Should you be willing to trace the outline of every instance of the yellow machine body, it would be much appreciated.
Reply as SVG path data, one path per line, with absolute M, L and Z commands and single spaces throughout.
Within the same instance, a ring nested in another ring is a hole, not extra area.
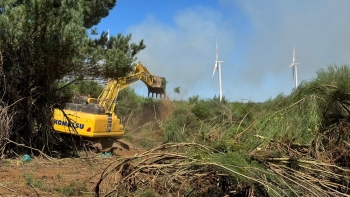
M 100 137 L 115 137 L 119 138 L 123 137 L 125 133 L 123 125 L 120 124 L 120 120 L 116 115 L 96 114 L 89 113 L 78 111 L 69 110 L 65 109 L 64 112 L 69 115 L 65 116 L 61 110 L 55 108 L 54 115 L 53 124 L 54 130 L 65 133 L 70 134 L 93 138 Z
M 148 86 L 148 93 L 156 94 L 165 97 L 165 78 L 152 75 L 142 64 L 136 64 L 132 72 L 128 76 L 109 80 L 98 98 L 88 98 L 84 104 L 67 103 L 64 109 L 55 109 L 52 122 L 54 130 L 59 132 L 93 138 L 121 138 L 125 135 L 124 127 L 115 113 L 115 109 L 117 104 L 117 97 L 119 92 L 131 84 L 139 80 L 143 81 Z

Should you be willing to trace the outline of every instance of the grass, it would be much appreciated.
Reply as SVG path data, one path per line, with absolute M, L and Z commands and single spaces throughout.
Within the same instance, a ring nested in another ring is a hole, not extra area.
M 45 187 L 43 181 L 43 180 L 38 179 L 34 178 L 33 174 L 31 173 L 25 173 L 23 176 L 25 180 L 28 185 L 34 188 L 45 189 Z
M 140 139 L 138 143 L 139 143 L 142 148 L 147 149 L 153 148 L 155 146 L 155 142 L 151 139 Z
M 23 179 L 24 177 L 26 183 L 31 187 L 43 190 L 44 191 L 49 191 L 51 192 L 55 190 L 64 196 L 68 197 L 73 196 L 77 196 L 82 195 L 82 192 L 86 192 L 88 191 L 87 186 L 85 181 L 73 181 L 68 184 L 68 185 L 56 187 L 57 188 L 49 188 L 45 185 L 43 180 L 34 177 L 33 173 L 26 173 L 23 175 Z M 60 180 L 62 179 L 62 174 L 58 174 L 54 177 Z
M 0 182 L 0 186 L 5 186 L 5 187 L 14 185 L 16 182 L 12 181 L 3 181 L 5 182 Z
M 60 180 L 61 178 L 62 180 L 62 175 L 60 174 L 56 174 L 56 178 Z
M 77 196 L 82 194 L 82 192 L 84 192 L 88 191 L 85 181 L 73 181 L 75 182 L 70 182 L 68 185 L 58 188 L 58 191 L 63 195 L 68 197 L 73 196 Z

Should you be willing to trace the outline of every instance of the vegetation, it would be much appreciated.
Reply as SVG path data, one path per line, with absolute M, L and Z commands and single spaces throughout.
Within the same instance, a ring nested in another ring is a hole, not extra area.
M 84 83 L 83 79 L 104 79 L 124 76 L 132 70 L 132 64 L 136 59 L 137 53 L 145 47 L 142 39 L 139 43 L 130 43 L 131 34 L 124 36 L 119 34 L 107 40 L 107 32 L 102 32 L 98 38 L 98 31 L 94 26 L 98 24 L 102 18 L 108 16 L 109 12 L 116 4 L 116 0 L 86 1 L 82 0 L 74 1 L 70 0 L 60 1 L 53 0 L 43 1 L 27 1 L 6 0 L 0 2 L 0 84 L 1 106 L 5 107 L 10 120 L 16 124 L 9 123 L 7 130 L 1 130 L 0 146 L 3 150 L 13 148 L 15 144 L 7 143 L 6 139 L 47 152 L 66 143 L 66 139 L 62 139 L 52 131 L 50 123 L 52 109 L 69 100 L 72 94 L 70 83 Z
M 73 196 L 77 196 L 81 195 L 81 192 L 85 192 L 87 191 L 86 184 L 87 183 L 83 182 L 77 180 L 77 181 L 72 182 L 65 186 L 61 187 L 58 189 L 61 194 L 68 197 Z
M 350 170 L 350 67 L 346 65 L 332 65 L 325 69 L 320 69 L 312 81 L 303 83 L 289 95 L 279 95 L 262 103 L 244 102 L 230 102 L 224 98 L 221 103 L 218 98 L 202 99 L 197 96 L 181 101 L 159 100 L 139 97 L 132 89 L 127 88 L 120 93 L 116 111 L 127 131 L 127 139 L 147 150 L 133 157 L 118 158 L 107 167 L 95 187 L 95 196 L 116 194 L 146 196 L 182 195 L 189 196 L 222 196 L 226 195 L 259 196 L 349 196 Z M 0 158 L 8 157 L 31 150 L 43 155 L 66 151 L 69 138 L 65 139 L 52 130 L 50 122 L 53 109 L 72 99 L 74 94 L 97 97 L 102 87 L 92 80 L 102 80 L 128 75 L 139 51 L 146 48 L 142 40 L 138 43 L 130 43 L 131 35 L 122 35 L 112 36 L 108 41 L 106 31 L 99 34 L 94 27 L 116 5 L 116 0 L 86 1 L 54 1 L 24 1 L 6 0 L 0 2 L 0 107 Z M 63 195 L 76 196 L 87 190 L 86 182 L 73 182 L 56 190 Z M 23 176 L 28 185 L 33 188 L 45 190 L 42 180 L 33 178 L 32 174 L 28 173 Z M 173 91 L 179 94 L 181 89 L 177 87 Z M 102 184 L 114 179 L 116 183 Z M 112 189 L 103 187 L 112 185 Z
M 102 174 L 95 188 L 95 195 L 107 195 L 162 196 L 166 194 L 196 196 L 221 196 L 228 195 L 259 196 L 349 196 L 349 161 L 350 157 L 349 103 L 349 85 L 343 82 L 350 79 L 350 68 L 345 66 L 330 66 L 327 70 L 320 69 L 315 79 L 301 84 L 291 95 L 280 95 L 263 103 L 221 102 L 216 98 L 204 100 L 197 96 L 180 101 L 159 100 L 137 96 L 132 89 L 127 88 L 120 93 L 116 111 L 127 126 L 128 130 L 127 136 L 129 141 L 148 150 L 132 157 L 116 158 Z M 80 182 L 54 189 L 65 196 L 80 195 L 88 189 Z M 23 177 L 30 186 L 43 190 L 47 190 L 40 180 L 35 179 L 30 174 Z M 115 180 L 112 190 L 110 180 Z M 8 106 L 3 105 L 4 112 Z M 12 119 L 4 118 L 4 122 Z M 148 119 L 144 118 L 144 113 Z
M 102 176 L 101 183 L 110 176 L 116 176 L 115 171 L 121 177 L 115 184 L 115 189 L 110 191 L 111 194 L 130 193 L 148 188 L 152 188 L 161 196 L 169 193 L 196 196 L 208 195 L 213 196 L 222 196 L 230 194 L 252 196 L 349 196 L 349 164 L 350 159 L 349 100 L 350 85 L 346 83 L 350 78 L 350 70 L 348 65 L 338 66 L 332 65 L 326 70 L 320 68 L 315 79 L 309 82 L 304 82 L 290 95 L 286 96 L 282 94 L 263 103 L 257 103 L 219 102 L 217 98 L 205 100 L 201 99 L 197 96 L 189 98 L 188 101 L 173 101 L 174 108 L 168 117 L 160 121 L 156 118 L 150 121 L 158 121 L 159 125 L 157 129 L 162 131 L 162 145 L 153 144 L 155 148 L 131 158 L 120 159 L 109 167 L 116 171 L 107 170 Z M 144 140 L 154 141 L 154 136 L 148 136 Z M 153 104 L 156 112 L 160 106 L 157 102 Z M 132 180 L 144 180 L 127 184 Z M 103 186 L 98 183 L 97 187 Z
M 34 178 L 32 173 L 27 173 L 23 175 L 24 178 L 27 183 L 30 187 L 42 189 L 44 188 L 43 180 L 38 179 Z

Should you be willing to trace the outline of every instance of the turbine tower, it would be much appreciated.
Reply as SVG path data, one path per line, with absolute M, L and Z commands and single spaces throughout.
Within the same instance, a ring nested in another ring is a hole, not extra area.
M 221 63 L 224 61 L 219 61 L 218 58 L 218 45 L 216 40 L 216 59 L 213 72 L 212 77 L 214 76 L 216 69 L 218 66 L 219 78 L 219 97 L 221 103 L 222 97 L 222 88 L 221 73 Z
M 295 88 L 297 88 L 298 84 L 298 78 L 297 73 L 298 75 L 297 70 L 297 65 L 299 65 L 299 63 L 295 63 L 295 46 L 293 47 L 293 51 L 292 64 L 288 67 L 294 67 L 293 70 L 293 77 L 295 81 Z

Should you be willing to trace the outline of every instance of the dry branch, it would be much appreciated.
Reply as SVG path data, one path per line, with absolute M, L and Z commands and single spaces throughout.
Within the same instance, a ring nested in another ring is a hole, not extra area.
M 34 150 L 38 152 L 47 159 L 50 160 L 55 161 L 57 160 L 47 155 L 43 152 L 35 148 L 30 147 L 23 144 L 20 144 L 13 141 L 7 138 L 6 139 L 7 141 L 14 144 L 18 146 L 24 147 L 29 149 Z
M 209 155 L 213 155 L 215 150 L 203 145 L 192 143 L 182 143 L 178 144 L 165 144 L 133 157 L 118 159 L 107 167 L 101 175 L 100 181 L 95 185 L 95 196 L 108 196 L 112 194 L 120 195 L 122 194 L 131 195 L 132 192 L 146 188 L 153 188 L 160 195 L 171 194 L 176 191 L 179 194 L 185 194 L 191 188 L 199 188 L 198 191 L 190 190 L 192 192 L 201 192 L 204 194 L 212 189 L 221 191 L 228 195 L 231 192 L 252 191 L 251 187 L 240 183 L 231 183 L 229 180 L 232 173 L 257 183 L 258 185 L 263 186 L 278 194 L 269 184 L 262 181 L 238 172 L 222 165 L 212 162 L 208 163 L 194 158 L 185 154 L 172 152 L 166 152 L 167 150 L 178 147 L 198 148 L 205 152 Z M 120 177 L 114 179 L 113 188 L 108 190 L 102 188 L 106 188 L 110 182 L 111 177 Z M 106 191 L 106 193 L 101 193 L 101 191 Z
M 317 196 L 337 196 L 332 193 L 334 193 L 343 196 L 350 196 L 348 192 L 349 192 L 348 184 L 350 183 L 350 175 L 349 170 L 338 166 L 322 163 L 317 161 L 301 160 L 292 160 L 289 158 L 268 158 L 263 161 L 266 161 L 268 166 L 272 170 L 281 177 L 289 182 L 293 183 L 296 190 L 297 187 L 304 188 L 304 190 L 310 192 L 310 194 Z M 294 169 L 289 165 L 287 165 L 291 163 L 298 167 L 304 170 L 297 169 L 299 170 Z M 319 194 L 314 193 L 317 191 Z
M 12 192 L 14 192 L 16 191 L 12 189 L 7 187 L 0 183 L 0 187 L 2 187 Z

